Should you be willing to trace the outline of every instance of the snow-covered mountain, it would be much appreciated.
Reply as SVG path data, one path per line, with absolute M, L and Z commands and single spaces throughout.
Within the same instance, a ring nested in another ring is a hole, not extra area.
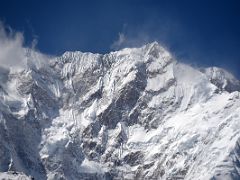
M 155 42 L 139 48 L 124 49 L 104 55 L 78 52 L 66 52 L 62 56 L 51 58 L 45 63 L 37 63 L 40 56 L 37 52 L 30 53 L 27 69 L 19 71 L 9 70 L 0 68 L 0 172 L 0 177 L 13 176 L 10 172 L 21 172 L 36 179 L 107 179 L 148 179 L 184 179 L 188 180 L 197 179 L 201 180 L 212 179 L 240 179 L 240 82 L 229 73 L 219 68 L 195 69 L 188 65 L 176 61 L 172 55 L 157 43 Z M 24 175 L 20 173 L 19 177 Z

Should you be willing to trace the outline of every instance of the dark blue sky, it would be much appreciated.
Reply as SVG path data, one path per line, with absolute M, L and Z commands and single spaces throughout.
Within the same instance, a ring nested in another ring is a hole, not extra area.
M 46 1 L 40 0 L 0 0 L 0 19 L 14 29 L 24 33 L 26 45 L 30 45 L 33 39 L 38 39 L 37 47 L 41 52 L 54 55 L 59 55 L 68 50 L 72 51 L 76 50 L 87 51 L 102 53 L 109 52 L 114 41 L 117 41 L 119 33 L 123 34 L 127 42 L 122 46 L 138 46 L 146 42 L 156 40 L 160 42 L 170 49 L 178 58 L 194 65 L 207 66 L 219 66 L 228 69 L 240 78 L 240 0 L 174 0 L 114 0 L 90 0 L 86 1 L 76 0 L 50 0 Z

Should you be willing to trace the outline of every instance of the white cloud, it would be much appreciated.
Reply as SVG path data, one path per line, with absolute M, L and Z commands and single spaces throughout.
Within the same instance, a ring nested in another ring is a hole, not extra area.
M 23 45 L 24 41 L 24 38 L 22 33 L 18 32 L 14 32 L 10 27 L 6 27 L 1 21 L 0 24 L 0 66 L 7 68 L 13 67 L 16 68 L 22 68 L 26 66 L 26 50 Z
M 31 47 L 25 47 L 24 44 L 24 38 L 23 33 L 14 31 L 9 27 L 8 27 L 0 21 L 0 72 L 2 68 L 7 69 L 11 69 L 15 71 L 21 70 L 26 68 L 27 66 L 28 65 L 36 67 L 34 68 L 39 68 L 46 64 L 47 60 L 51 57 L 47 55 L 40 52 L 36 49 L 37 42 L 37 38 L 33 39 L 32 44 L 31 42 Z

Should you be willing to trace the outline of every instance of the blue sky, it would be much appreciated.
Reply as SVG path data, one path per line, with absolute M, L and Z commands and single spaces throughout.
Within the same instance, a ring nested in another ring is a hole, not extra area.
M 54 55 L 59 55 L 66 51 L 73 51 L 77 50 L 104 53 L 124 47 L 141 46 L 142 44 L 156 40 L 165 46 L 180 60 L 198 66 L 218 66 L 226 68 L 240 78 L 240 0 L 187 0 L 165 0 L 91 0 L 86 1 L 76 0 L 53 0 L 49 1 L 31 0 L 0 0 L 0 20 L 12 28 L 17 31 L 23 32 L 25 40 L 25 45 L 28 46 L 32 43 L 33 39 L 37 40 L 37 48 L 44 53 Z

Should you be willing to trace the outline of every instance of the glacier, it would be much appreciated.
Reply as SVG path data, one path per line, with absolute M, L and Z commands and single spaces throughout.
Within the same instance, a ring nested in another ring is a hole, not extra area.
M 106 54 L 83 53 L 79 51 L 73 52 L 66 52 L 60 57 L 49 57 L 47 61 L 41 63 L 41 54 L 34 51 L 26 55 L 27 63 L 26 68 L 19 70 L 0 68 L 0 178 L 19 179 L 83 179 L 87 180 L 114 179 L 157 179 L 170 180 L 174 179 L 223 180 L 236 180 L 240 178 L 240 82 L 232 74 L 218 67 L 200 68 L 195 68 L 176 60 L 174 56 L 157 42 L 153 42 L 138 48 L 127 48 Z

